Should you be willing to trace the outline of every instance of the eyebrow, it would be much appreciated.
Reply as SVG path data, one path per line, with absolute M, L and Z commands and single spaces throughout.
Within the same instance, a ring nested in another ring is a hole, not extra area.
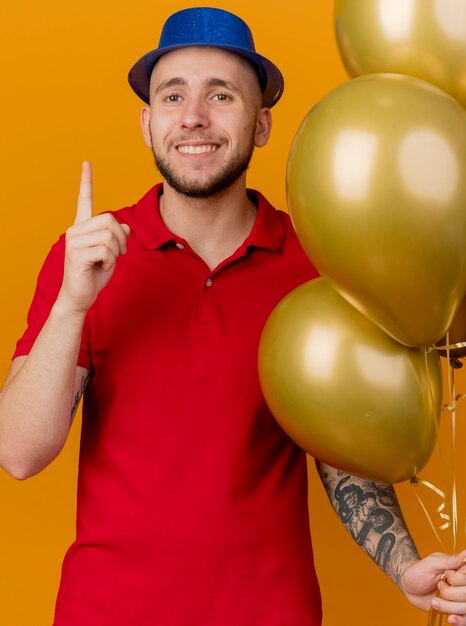
M 153 95 L 157 95 L 160 91 L 176 86 L 184 85 L 185 83 L 186 82 L 182 79 L 177 77 L 175 77 L 161 82 L 156 88 Z
M 238 86 L 233 82 L 218 78 L 214 77 L 210 77 L 205 81 L 208 86 L 213 87 L 221 87 L 230 90 L 238 95 L 242 95 L 242 93 Z M 158 94 L 162 91 L 174 87 L 179 86 L 183 86 L 187 84 L 186 80 L 180 77 L 174 77 L 163 81 L 155 88 L 154 95 Z
M 221 87 L 232 91 L 239 95 L 242 95 L 242 93 L 238 86 L 233 82 L 218 78 L 215 77 L 207 79 L 207 85 L 215 87 Z

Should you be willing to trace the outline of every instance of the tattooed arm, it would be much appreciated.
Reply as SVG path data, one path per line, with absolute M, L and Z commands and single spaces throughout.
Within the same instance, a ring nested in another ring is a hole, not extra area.
M 466 626 L 466 577 L 457 571 L 465 561 L 466 552 L 453 556 L 437 553 L 420 559 L 403 517 L 394 489 L 392 485 L 356 477 L 322 463 L 317 463 L 319 474 L 334 509 L 351 536 L 383 571 L 397 584 L 412 604 L 425 610 L 433 606 L 450 615 L 448 623 L 457 626 Z M 438 586 L 441 596 L 434 599 Z M 444 572 L 448 583 L 441 581 Z
M 401 577 L 407 565 L 419 560 L 419 556 L 407 528 L 392 485 L 376 482 L 352 476 L 327 465 L 319 464 L 318 468 L 320 476 L 333 507 L 352 537 L 379 566 L 399 585 Z
M 73 404 L 71 408 L 70 425 L 71 425 L 73 421 L 81 399 L 83 395 L 90 378 L 90 371 L 84 368 L 78 367 L 77 369 L 76 376 Z

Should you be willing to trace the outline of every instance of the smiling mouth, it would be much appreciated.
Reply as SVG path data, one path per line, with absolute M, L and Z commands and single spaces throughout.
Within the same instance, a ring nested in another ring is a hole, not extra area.
M 209 144 L 203 145 L 179 145 L 176 149 L 183 154 L 193 155 L 211 153 L 217 150 L 217 145 Z

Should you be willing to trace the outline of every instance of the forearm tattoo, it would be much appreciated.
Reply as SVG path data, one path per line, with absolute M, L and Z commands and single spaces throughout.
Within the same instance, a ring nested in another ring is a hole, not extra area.
M 389 484 L 376 482 L 353 476 L 325 465 L 319 465 L 318 469 L 323 483 L 333 507 L 348 531 L 353 538 L 378 565 L 398 584 L 406 566 L 419 558 L 413 541 L 406 526 L 393 486 Z
M 72 423 L 74 419 L 79 403 L 84 392 L 88 382 L 90 378 L 90 372 L 88 369 L 84 375 L 83 375 L 81 379 L 79 388 L 75 395 L 71 410 L 70 423 Z

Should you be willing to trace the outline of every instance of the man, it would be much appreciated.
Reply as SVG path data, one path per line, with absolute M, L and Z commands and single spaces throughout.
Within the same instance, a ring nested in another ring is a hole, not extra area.
M 256 355 L 261 330 L 269 314 L 286 293 L 317 274 L 301 250 L 287 215 L 272 208 L 261 194 L 246 189 L 246 171 L 254 146 L 265 146 L 271 130 L 271 109 L 284 90 L 280 70 L 255 51 L 250 31 L 241 19 L 222 10 L 201 8 L 178 12 L 166 21 L 158 48 L 139 60 L 130 72 L 130 85 L 145 102 L 141 115 L 143 134 L 164 180 L 133 206 L 93 217 L 90 164 L 84 163 L 75 223 L 52 249 L 42 269 L 28 319 L 28 329 L 18 343 L 11 371 L 0 398 L 0 463 L 16 478 L 25 478 L 42 470 L 61 451 L 78 403 L 85 389 L 78 493 L 77 538 L 65 556 L 54 626 L 189 626 L 317 626 L 321 621 L 320 595 L 313 565 L 307 510 L 305 455 L 281 431 L 264 403 L 257 376 Z M 384 554 L 383 567 L 415 605 L 428 610 L 431 602 L 452 615 L 449 624 L 466 624 L 466 590 L 459 570 L 464 556 L 435 555 L 419 560 L 394 497 L 387 498 L 387 489 L 320 464 L 320 474 L 338 513 L 342 486 L 355 485 L 393 518 L 389 531 L 396 539 Z M 432 600 L 438 584 L 441 597 Z

